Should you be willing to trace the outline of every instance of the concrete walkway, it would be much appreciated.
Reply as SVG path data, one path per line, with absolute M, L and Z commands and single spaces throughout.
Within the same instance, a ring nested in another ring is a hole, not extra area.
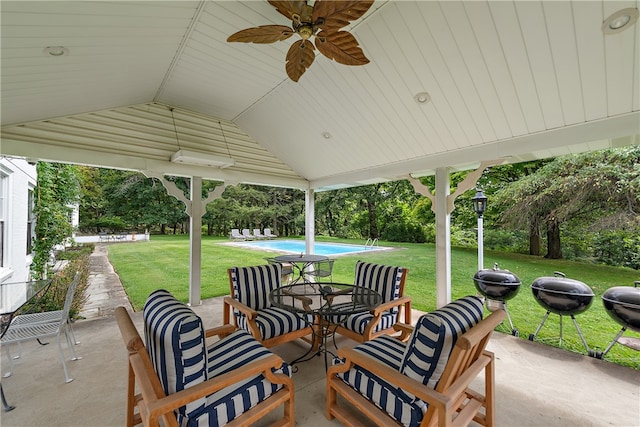
M 83 318 L 88 320 L 112 316 L 117 306 L 125 306 L 128 310 L 133 311 L 131 305 L 118 276 L 114 270 L 108 259 L 108 245 L 98 243 L 90 257 L 90 268 L 89 285 L 87 291 L 88 299 L 79 314 Z
M 22 345 L 22 357 L 15 361 L 13 376 L 1 379 L 9 403 L 16 405 L 16 410 L 0 414 L 1 427 L 36 426 L 61 426 L 107 427 L 124 425 L 127 367 L 126 352 L 115 319 L 111 314 L 117 305 L 130 306 L 118 277 L 108 263 L 105 246 L 97 245 L 91 261 L 92 269 L 89 302 L 83 312 L 88 319 L 76 322 L 73 329 L 80 342 L 75 351 L 83 359 L 66 363 L 74 381 L 66 385 L 56 345 L 41 346 L 36 342 L 28 342 Z M 487 348 L 496 354 L 496 391 L 497 427 L 565 427 L 570 426 L 593 427 L 612 426 L 627 427 L 640 426 L 640 371 L 500 333 L 495 333 Z M 322 357 L 299 364 L 299 370 L 294 376 L 296 391 L 296 423 L 301 427 L 340 426 L 336 420 L 328 421 L 325 417 L 325 375 Z M 193 308 L 208 328 L 222 324 L 222 297 L 204 300 L 202 305 Z M 292 341 L 271 349 L 285 360 L 293 360 L 306 350 L 306 344 Z M 135 324 L 142 332 L 142 312 L 131 314 Z M 352 341 L 339 337 L 338 346 L 353 346 Z M 265 417 L 258 425 L 267 425 L 271 418 Z

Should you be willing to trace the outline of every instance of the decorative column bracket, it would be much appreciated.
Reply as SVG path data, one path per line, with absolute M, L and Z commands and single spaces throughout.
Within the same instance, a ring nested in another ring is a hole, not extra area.
M 190 218 L 192 214 L 192 201 L 185 196 L 183 190 L 178 187 L 175 182 L 167 180 L 162 173 L 148 171 L 144 171 L 143 174 L 148 177 L 158 179 L 165 188 L 168 194 L 180 201 L 185 205 L 185 212 Z M 224 181 L 222 185 L 218 185 L 214 189 L 209 191 L 207 197 L 203 199 L 204 206 L 208 205 L 212 201 L 222 196 L 223 193 L 228 185 L 236 185 L 237 182 Z M 203 208 L 203 215 L 207 212 Z
M 480 166 L 475 170 L 469 173 L 457 186 L 455 191 L 446 197 L 447 203 L 447 214 L 451 214 L 455 208 L 454 202 L 459 195 L 476 186 L 478 180 L 484 171 L 489 167 L 503 163 L 505 159 L 496 159 L 481 162 Z M 429 187 L 425 185 L 418 179 L 409 174 L 403 177 L 408 179 L 416 192 L 430 199 L 432 203 L 431 210 L 436 214 L 436 207 L 435 196 L 431 191 Z

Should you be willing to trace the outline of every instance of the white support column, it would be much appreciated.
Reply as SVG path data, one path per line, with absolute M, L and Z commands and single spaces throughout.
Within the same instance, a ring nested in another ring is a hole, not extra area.
M 305 234 L 306 254 L 314 254 L 315 229 L 315 194 L 313 189 L 306 189 L 305 192 Z
M 438 308 L 442 307 L 451 301 L 451 255 L 450 232 L 450 213 L 447 202 L 450 191 L 450 178 L 448 168 L 437 168 L 435 176 L 436 178 L 435 182 L 436 234 L 436 304 Z
M 189 288 L 189 305 L 193 306 L 201 304 L 201 240 L 202 218 L 206 204 L 202 198 L 202 177 L 191 177 L 191 183 L 190 194 L 191 204 L 190 229 L 190 265 Z
M 206 212 L 206 206 L 212 201 L 220 197 L 228 185 L 236 185 L 238 181 L 230 181 L 226 182 L 222 185 L 216 186 L 214 190 L 209 192 L 206 198 L 202 199 L 202 177 L 191 177 L 190 194 L 190 199 L 186 198 L 183 191 L 172 181 L 167 180 L 163 174 L 150 171 L 142 172 L 148 177 L 152 177 L 158 179 L 166 189 L 168 194 L 185 204 L 185 212 L 190 218 L 190 263 L 189 286 L 189 305 L 193 306 L 201 304 L 201 241 L 202 217 Z

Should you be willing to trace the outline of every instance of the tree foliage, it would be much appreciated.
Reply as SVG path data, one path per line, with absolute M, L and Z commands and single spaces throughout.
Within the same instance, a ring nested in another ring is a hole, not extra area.
M 640 147 L 634 146 L 537 161 L 492 167 L 484 171 L 477 183 L 490 200 L 484 216 L 485 247 L 540 255 L 546 245 L 546 257 L 578 257 L 640 268 L 639 242 Z M 433 242 L 435 238 L 435 216 L 429 199 L 416 193 L 407 179 L 315 193 L 315 229 L 318 234 L 342 238 L 358 239 L 379 238 L 383 240 L 413 242 Z M 161 183 L 134 172 L 86 168 L 81 168 L 83 179 L 83 199 L 81 207 L 81 225 L 89 230 L 147 228 L 153 232 L 188 232 L 188 219 L 183 204 L 167 194 Z M 222 197 L 209 203 L 202 222 L 208 235 L 228 235 L 232 228 L 271 228 L 279 236 L 300 235 L 305 233 L 304 193 L 300 190 L 241 184 L 227 187 Z M 477 221 L 471 199 L 476 192 L 470 190 L 457 197 L 451 217 L 452 245 L 475 246 Z M 450 173 L 451 193 L 465 179 L 469 171 Z M 189 178 L 168 177 L 187 195 L 189 191 Z M 203 180 L 203 197 L 220 183 Z M 420 180 L 435 192 L 435 178 L 431 175 Z

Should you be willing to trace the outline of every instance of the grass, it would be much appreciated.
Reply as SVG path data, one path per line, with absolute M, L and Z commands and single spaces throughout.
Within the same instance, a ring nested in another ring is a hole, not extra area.
M 507 302 L 508 311 L 522 340 L 535 332 L 546 311 L 535 301 L 529 286 L 537 277 L 552 276 L 554 271 L 562 271 L 569 278 L 582 281 L 590 286 L 596 295 L 589 310 L 575 316 L 590 349 L 603 351 L 622 327 L 609 317 L 601 301 L 602 292 L 613 286 L 633 286 L 633 282 L 640 279 L 640 272 L 636 270 L 563 260 L 551 260 L 519 254 L 485 251 L 485 268 L 498 262 L 500 268 L 512 271 L 522 282 L 518 294 Z M 135 309 L 140 311 L 149 292 L 159 288 L 167 289 L 183 302 L 188 300 L 189 278 L 189 236 L 152 236 L 151 241 L 132 244 L 115 244 L 109 246 L 109 257 L 116 270 Z M 413 307 L 424 312 L 436 309 L 436 291 L 435 282 L 436 254 L 434 245 L 381 242 L 381 246 L 392 246 L 397 250 L 340 256 L 335 259 L 333 280 L 337 282 L 352 283 L 355 263 L 358 259 L 390 265 L 399 265 L 409 268 L 405 293 L 411 296 Z M 265 263 L 264 257 L 273 256 L 273 252 L 240 248 L 226 245 L 229 239 L 203 236 L 202 249 L 201 298 L 206 299 L 229 294 L 228 268 L 232 266 L 245 266 Z M 477 293 L 472 278 L 477 270 L 477 253 L 474 249 L 452 248 L 452 299 Z M 617 344 L 606 355 L 604 359 L 640 370 L 640 353 Z M 571 319 L 565 316 L 563 320 L 563 340 L 561 348 L 585 354 L 585 349 Z M 559 315 L 551 314 L 535 340 L 559 347 Z M 361 243 L 343 239 L 317 238 L 318 242 Z M 627 330 L 623 336 L 640 338 L 640 334 Z M 502 332 L 510 333 L 510 327 Z

